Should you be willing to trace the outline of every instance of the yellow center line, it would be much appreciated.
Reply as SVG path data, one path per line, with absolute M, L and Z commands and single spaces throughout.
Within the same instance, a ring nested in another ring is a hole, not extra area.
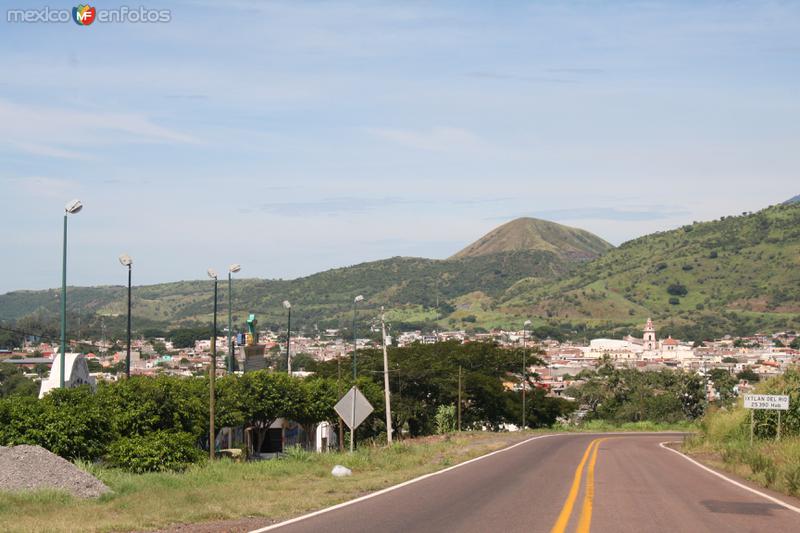
M 606 438 L 598 440 L 591 457 L 587 470 L 583 504 L 577 528 L 575 533 L 589 533 L 591 524 L 592 512 L 595 491 L 594 488 L 594 481 L 595 477 L 594 472 L 598 454 L 599 446 Z
M 575 472 L 572 485 L 568 494 L 568 496 L 555 524 L 551 530 L 551 533 L 564 533 L 568 524 L 580 487 L 584 467 L 594 447 L 601 439 L 594 439 L 588 446 Z

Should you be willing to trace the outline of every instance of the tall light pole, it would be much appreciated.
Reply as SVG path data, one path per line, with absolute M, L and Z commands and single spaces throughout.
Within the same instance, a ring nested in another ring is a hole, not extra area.
M 126 377 L 130 379 L 131 361 L 131 284 L 132 262 L 132 258 L 127 254 L 121 254 L 119 258 L 120 263 L 128 269 L 127 303 L 127 341 L 126 364 Z
M 287 369 L 287 373 L 290 377 L 292 372 L 291 365 L 290 348 L 291 326 L 291 304 L 288 300 L 284 300 L 282 305 L 288 312 L 287 332 L 286 349 Z
M 526 331 L 527 333 L 527 327 L 531 325 L 531 320 L 526 320 L 523 325 L 523 358 L 522 373 L 523 377 L 522 390 L 522 431 L 526 428 L 527 415 L 526 410 L 526 399 L 527 377 L 527 366 L 526 362 L 527 342 Z
M 81 201 L 76 199 L 70 202 L 65 206 L 65 210 L 63 222 L 63 243 L 62 266 L 62 281 L 61 304 L 61 331 L 60 372 L 59 383 L 61 388 L 64 388 L 65 376 L 65 362 L 66 340 L 66 283 L 67 251 L 67 218 L 68 214 L 77 214 L 83 207 Z
M 353 386 L 356 387 L 357 371 L 357 347 L 356 324 L 356 304 L 364 299 L 362 295 L 359 295 L 354 298 L 353 305 Z M 354 452 L 355 434 L 355 428 L 351 428 L 351 433 L 350 452 Z M 355 421 L 355 414 L 356 394 L 353 394 L 352 407 L 352 414 L 351 421 Z
M 228 271 L 228 334 L 227 338 L 228 342 L 228 353 L 229 351 L 227 368 L 229 373 L 234 372 L 234 351 L 232 341 L 232 274 L 240 271 L 242 267 L 238 264 L 230 264 Z
M 215 454 L 215 429 L 214 425 L 215 411 L 215 385 L 216 363 L 216 343 L 217 321 L 217 305 L 218 277 L 215 270 L 209 268 L 207 271 L 208 276 L 214 280 L 213 326 L 211 340 L 211 363 L 209 371 L 209 383 L 210 387 L 209 406 L 209 440 L 209 455 L 211 460 L 214 460 Z

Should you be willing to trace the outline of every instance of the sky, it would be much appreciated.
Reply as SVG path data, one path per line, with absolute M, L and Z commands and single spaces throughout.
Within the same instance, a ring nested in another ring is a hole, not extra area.
M 203 278 L 209 266 L 223 273 L 231 262 L 243 265 L 239 277 L 292 278 L 332 268 L 399 255 L 446 258 L 499 224 L 521 216 L 534 216 L 589 230 L 615 244 L 655 231 L 765 207 L 800 194 L 800 2 L 460 2 L 142 1 L 144 8 L 169 10 L 169 23 L 9 23 L 7 9 L 72 8 L 72 4 L 10 0 L 0 3 L 0 199 L 0 292 L 60 286 L 63 206 L 76 197 L 85 209 L 69 217 L 68 278 L 70 285 L 124 284 L 127 276 L 116 257 L 127 252 L 134 260 L 134 285 Z M 91 4 L 102 10 L 127 4 Z

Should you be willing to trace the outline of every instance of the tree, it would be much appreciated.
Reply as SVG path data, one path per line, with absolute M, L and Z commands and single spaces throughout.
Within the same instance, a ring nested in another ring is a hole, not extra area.
M 736 381 L 732 375 L 725 369 L 719 368 L 715 368 L 710 371 L 709 376 L 715 388 L 720 396 L 720 401 L 724 404 L 729 403 L 734 397 L 734 386 L 736 385 Z
M 246 373 L 240 377 L 230 376 L 226 379 L 220 380 L 218 386 L 218 410 L 225 414 L 217 417 L 221 425 L 237 425 L 241 423 L 253 430 L 254 437 L 253 452 L 258 454 L 261 449 L 269 428 L 280 416 L 289 416 L 300 411 L 303 397 L 299 378 L 293 378 L 283 374 L 273 373 L 264 370 Z
M 396 429 L 407 428 L 412 436 L 435 433 L 435 414 L 440 405 L 456 405 L 458 398 L 458 381 L 459 365 L 462 370 L 462 428 L 498 428 L 508 421 L 519 423 L 521 404 L 520 394 L 505 387 L 505 382 L 519 383 L 522 360 L 522 350 L 507 350 L 490 343 L 469 343 L 448 342 L 427 345 L 417 344 L 401 348 L 389 348 L 389 358 L 391 367 L 390 382 L 392 397 L 392 423 Z M 358 351 L 358 367 L 360 376 L 369 376 L 363 384 L 370 383 L 376 390 L 376 411 L 370 426 L 359 430 L 359 435 L 385 430 L 385 424 L 380 423 L 379 405 L 383 405 L 381 390 L 383 386 L 383 351 L 370 349 Z M 336 360 L 317 364 L 311 369 L 323 376 L 335 379 L 337 375 Z M 528 364 L 544 364 L 534 350 L 527 350 Z M 341 361 L 342 368 L 349 368 L 351 361 L 349 357 Z M 367 388 L 361 391 L 372 401 Z M 342 391 L 350 387 L 343 382 Z
M 161 341 L 153 341 L 152 343 L 153 349 L 157 354 L 162 355 L 166 354 L 168 350 L 165 343 Z
M 677 282 L 668 286 L 667 291 L 670 295 L 675 296 L 684 296 L 688 293 L 688 289 L 682 284 Z
M 12 396 L 17 396 L 36 397 L 38 393 L 39 388 L 35 382 L 25 377 L 22 370 L 12 364 L 0 364 L 0 398 Z
M 745 380 L 751 383 L 755 383 L 760 381 L 760 377 L 750 368 L 746 368 L 735 375 L 738 380 Z
M 325 378 L 313 377 L 299 382 L 303 397 L 302 401 L 294 405 L 294 410 L 286 414 L 302 426 L 307 439 L 305 445 L 309 446 L 318 424 L 336 418 L 334 407 L 338 400 L 335 382 Z

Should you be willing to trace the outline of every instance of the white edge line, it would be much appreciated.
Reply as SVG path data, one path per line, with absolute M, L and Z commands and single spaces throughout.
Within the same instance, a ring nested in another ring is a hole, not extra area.
M 667 441 L 659 443 L 659 446 L 676 454 L 706 471 L 734 485 L 752 493 L 762 497 L 783 507 L 800 514 L 800 508 L 796 507 L 781 500 L 736 481 L 708 467 L 675 449 L 674 449 L 664 445 L 675 441 Z
M 412 479 L 365 495 L 354 499 L 350 500 L 291 519 L 258 529 L 250 531 L 249 533 L 260 533 L 273 530 L 288 525 L 302 521 L 316 516 L 343 508 L 390 492 L 420 481 L 445 473 L 469 464 L 512 449 L 538 439 L 567 435 L 571 433 L 555 433 L 536 436 L 514 444 L 510 446 L 494 451 L 437 471 L 422 475 Z

